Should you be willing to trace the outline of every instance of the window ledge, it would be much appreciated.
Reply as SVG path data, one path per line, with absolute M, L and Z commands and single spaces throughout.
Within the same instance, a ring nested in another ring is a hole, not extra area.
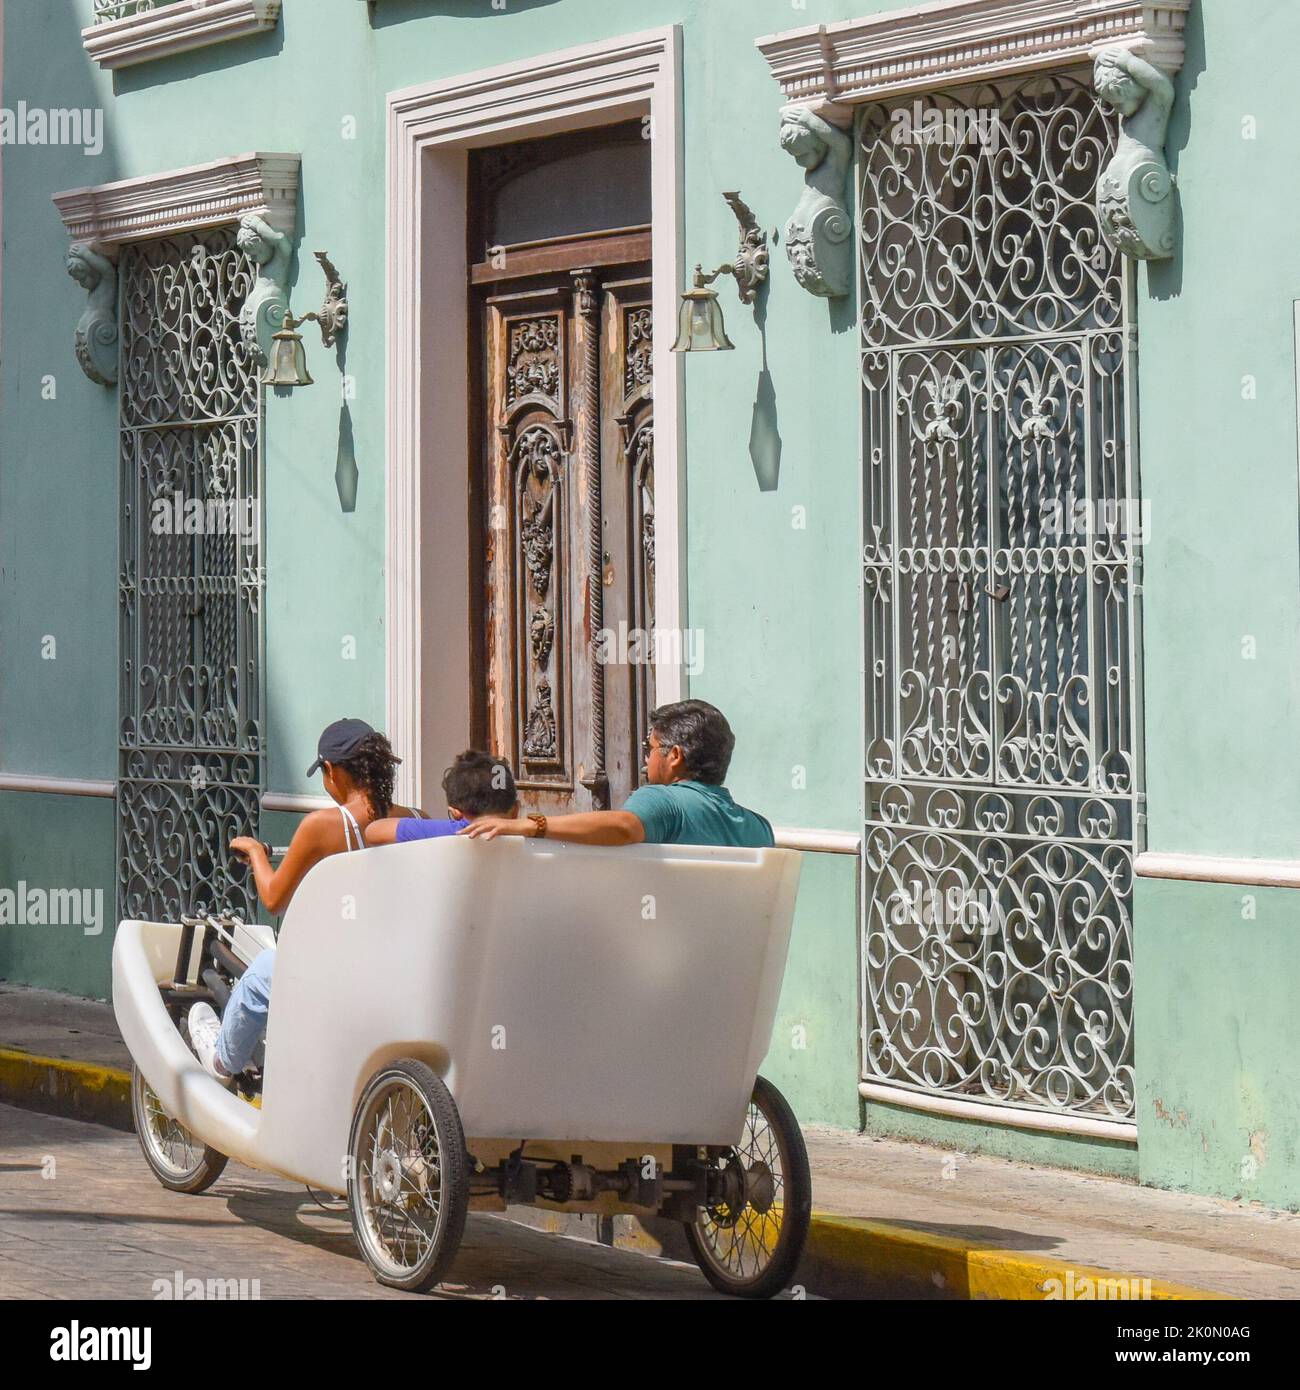
M 278 20 L 282 0 L 180 0 L 93 25 L 81 31 L 85 51 L 104 69 L 117 69 L 269 30 Z

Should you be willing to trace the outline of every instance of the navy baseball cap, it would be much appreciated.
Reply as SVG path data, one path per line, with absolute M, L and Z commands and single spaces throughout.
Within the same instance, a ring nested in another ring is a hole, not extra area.
M 354 755 L 363 741 L 376 732 L 369 724 L 359 718 L 343 718 L 332 723 L 324 729 L 318 741 L 317 758 L 307 770 L 307 775 L 312 776 L 326 761 L 335 764 L 345 762 Z

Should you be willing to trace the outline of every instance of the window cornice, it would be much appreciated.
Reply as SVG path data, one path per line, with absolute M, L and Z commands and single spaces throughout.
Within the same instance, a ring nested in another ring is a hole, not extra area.
M 87 243 L 110 255 L 120 243 L 235 221 L 251 211 L 260 215 L 276 230 L 292 235 L 295 230 L 301 156 L 287 153 L 249 153 L 181 169 L 56 193 L 52 198 L 74 243 Z
M 892 96 L 1087 62 L 1104 46 L 1130 47 L 1170 74 L 1179 70 L 1183 60 L 1183 29 L 1190 0 L 940 0 L 936 3 L 878 13 L 855 20 L 768 35 L 755 41 L 780 85 L 784 101 L 812 105 L 861 103 Z
M 81 31 L 84 50 L 103 68 L 115 69 L 262 32 L 275 26 L 278 20 L 282 0 L 181 0 L 98 22 Z

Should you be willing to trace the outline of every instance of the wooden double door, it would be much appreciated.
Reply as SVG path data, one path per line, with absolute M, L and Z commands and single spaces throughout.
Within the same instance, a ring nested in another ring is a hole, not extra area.
M 512 762 L 524 807 L 554 813 L 618 806 L 642 779 L 642 745 L 653 700 L 654 528 L 653 333 L 649 263 L 617 256 L 648 249 L 648 234 L 557 241 L 503 256 L 499 279 L 491 265 L 475 267 L 482 370 L 479 395 L 481 576 L 479 729 L 490 749 Z

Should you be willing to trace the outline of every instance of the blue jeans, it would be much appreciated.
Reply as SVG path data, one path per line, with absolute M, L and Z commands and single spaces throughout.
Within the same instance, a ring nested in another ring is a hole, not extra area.
M 273 970 L 276 953 L 275 948 L 267 948 L 256 957 L 235 985 L 223 1017 L 216 1052 L 220 1064 L 227 1073 L 235 1075 L 245 1070 L 266 1030 Z

